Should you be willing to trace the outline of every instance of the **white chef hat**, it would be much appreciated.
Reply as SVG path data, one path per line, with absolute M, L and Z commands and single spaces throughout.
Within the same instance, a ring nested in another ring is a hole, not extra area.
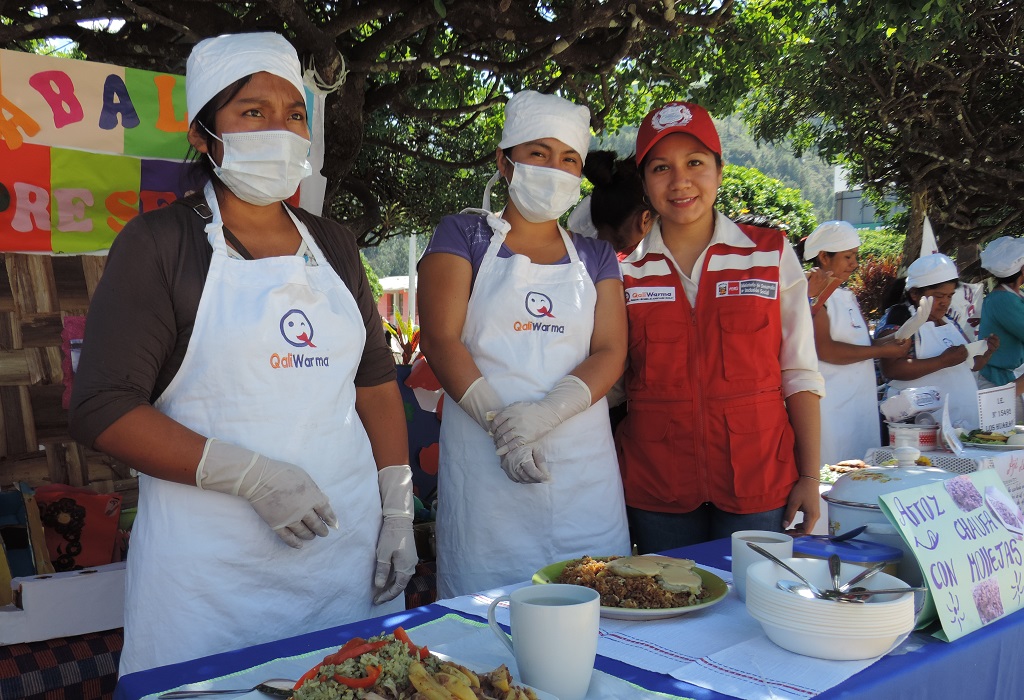
M 955 263 L 947 256 L 940 253 L 935 253 L 918 258 L 907 269 L 906 289 L 918 289 L 946 282 L 958 280 L 959 275 Z
M 1004 236 L 991 241 L 981 253 L 981 266 L 997 278 L 1004 278 L 1014 276 L 1020 273 L 1024 262 L 1024 239 L 1014 237 Z
M 598 238 L 598 231 L 592 220 L 591 207 L 591 194 L 582 199 L 577 205 L 570 214 L 567 220 L 567 228 L 572 232 L 590 238 Z
M 859 248 L 861 243 L 860 238 L 854 226 L 846 221 L 833 220 L 822 223 L 809 235 L 805 242 L 803 260 L 813 260 L 821 252 L 827 252 L 834 253 Z
M 547 138 L 556 138 L 578 152 L 585 161 L 591 139 L 590 126 L 590 111 L 588 107 L 575 104 L 558 96 L 526 90 L 518 93 L 509 100 L 505 108 L 505 122 L 498 148 L 507 149 L 525 142 Z
M 202 40 L 193 49 L 186 63 L 186 95 L 189 120 L 193 119 L 206 104 L 222 90 L 238 80 L 257 72 L 265 72 L 281 77 L 295 86 L 305 100 L 305 95 L 299 59 L 293 46 L 282 35 L 272 32 L 261 32 L 218 36 Z

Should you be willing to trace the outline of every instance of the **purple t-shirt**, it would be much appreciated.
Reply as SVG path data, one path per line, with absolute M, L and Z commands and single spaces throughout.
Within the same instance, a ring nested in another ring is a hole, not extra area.
M 484 216 L 477 214 L 458 214 L 444 217 L 438 225 L 423 254 L 424 257 L 432 253 L 449 253 L 463 258 L 471 262 L 474 282 L 484 256 L 490 244 L 493 233 Z M 569 234 L 581 260 L 595 284 L 606 279 L 622 279 L 618 261 L 611 244 L 606 241 L 584 237 L 570 232 Z M 499 258 L 511 258 L 514 254 L 504 243 L 498 253 Z M 567 254 L 555 264 L 568 264 L 570 260 Z

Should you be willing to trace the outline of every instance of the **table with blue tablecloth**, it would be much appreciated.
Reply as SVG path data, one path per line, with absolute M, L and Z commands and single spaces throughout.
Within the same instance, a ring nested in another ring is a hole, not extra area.
M 996 621 L 952 643 L 941 642 L 925 632 L 916 632 L 898 649 L 815 697 L 874 700 L 879 698 L 926 699 L 963 697 L 1013 700 L 1024 697 L 1024 665 L 1019 662 L 1020 649 L 1024 648 L 1024 616 L 1018 612 Z M 311 665 L 319 660 L 313 653 L 336 647 L 355 636 L 367 637 L 401 625 L 408 630 L 428 630 L 431 626 L 456 619 L 475 628 L 483 627 L 485 621 L 471 614 L 454 612 L 452 607 L 438 603 L 388 616 L 344 625 L 309 634 L 125 676 L 120 680 L 115 695 L 116 700 L 134 700 L 191 683 L 199 683 L 240 673 L 278 659 L 310 654 Z M 659 693 L 698 700 L 733 697 L 679 678 L 626 663 L 600 654 L 595 667 L 606 677 L 631 684 L 637 691 L 618 696 L 629 697 Z M 730 571 L 730 541 L 725 539 L 668 552 L 671 556 L 693 558 L 699 565 Z M 774 692 L 771 685 L 752 677 L 744 697 L 801 697 L 801 690 L 788 688 L 789 693 Z M 672 624 L 684 632 L 701 621 L 685 615 L 660 624 Z M 794 665 L 804 663 L 808 658 L 793 654 L 788 657 Z M 709 615 L 720 605 L 692 613 L 693 616 Z M 811 691 L 804 691 L 803 697 L 812 697 Z M 608 692 L 594 696 L 608 697 Z

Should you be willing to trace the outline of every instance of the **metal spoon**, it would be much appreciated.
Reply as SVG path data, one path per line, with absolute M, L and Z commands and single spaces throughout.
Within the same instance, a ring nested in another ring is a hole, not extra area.
M 776 585 L 779 589 L 793 593 L 809 599 L 822 599 L 842 603 L 861 603 L 865 602 L 859 595 L 847 594 L 838 594 L 831 591 L 823 593 L 814 589 L 810 588 L 808 584 L 787 580 L 779 580 Z
M 854 538 L 863 533 L 866 529 L 867 525 L 863 525 L 854 528 L 848 532 L 837 535 L 828 536 L 829 541 L 834 542 L 842 542 Z
M 879 572 L 884 569 L 888 562 L 879 562 L 853 576 L 848 582 L 839 586 L 838 591 L 843 594 L 848 591 L 854 586 Z
M 829 571 L 831 578 L 834 592 L 839 593 L 841 584 L 840 578 L 841 562 L 839 555 L 833 554 L 828 558 Z
M 869 589 L 862 587 L 857 587 L 850 589 L 848 593 L 841 594 L 844 598 L 848 596 L 852 596 L 865 599 L 875 595 L 884 594 L 900 594 L 908 592 L 921 592 L 928 589 L 925 587 L 912 587 L 884 589 Z
M 827 599 L 827 595 L 808 581 L 804 576 L 780 559 L 755 543 L 748 541 L 747 546 L 756 552 L 780 566 L 794 575 L 807 586 L 810 591 L 818 598 Z
M 158 696 L 158 700 L 169 700 L 177 698 L 188 698 L 221 695 L 240 694 L 256 691 L 270 695 L 282 697 L 291 697 L 296 681 L 287 679 L 269 679 L 251 688 L 237 689 L 221 689 L 191 690 L 171 691 Z

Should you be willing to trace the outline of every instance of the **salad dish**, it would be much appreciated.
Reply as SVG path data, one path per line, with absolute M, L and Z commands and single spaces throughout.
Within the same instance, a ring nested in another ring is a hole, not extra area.
M 426 647 L 416 646 L 401 626 L 392 632 L 364 639 L 355 637 L 308 671 L 295 683 L 292 700 L 544 700 L 544 696 L 525 686 L 515 684 L 507 667 L 503 665 L 487 673 L 479 674 L 453 661 L 431 653 Z

